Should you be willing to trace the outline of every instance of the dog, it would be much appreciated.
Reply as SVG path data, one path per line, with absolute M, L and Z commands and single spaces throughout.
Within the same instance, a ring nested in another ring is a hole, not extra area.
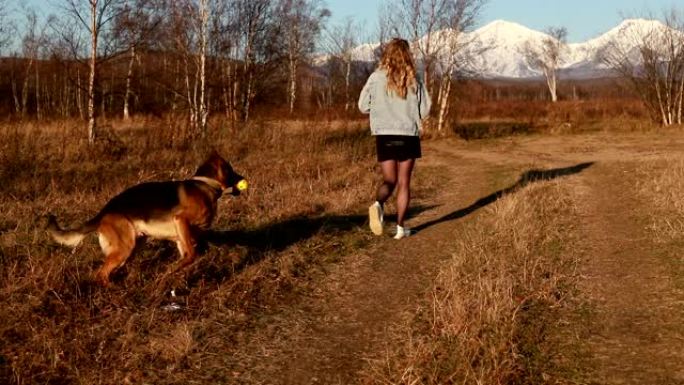
M 105 256 L 104 262 L 96 274 L 96 280 L 104 287 L 110 285 L 110 274 L 124 264 L 133 251 L 137 238 L 141 236 L 175 241 L 181 257 L 176 271 L 191 264 L 196 256 L 196 241 L 201 232 L 208 230 L 216 214 L 218 200 L 226 190 L 231 189 L 231 195 L 238 196 L 247 186 L 246 179 L 234 171 L 230 164 L 214 151 L 189 180 L 149 182 L 136 185 L 125 190 L 113 198 L 92 218 L 77 228 L 69 229 L 60 228 L 54 216 L 48 215 L 47 231 L 57 243 L 75 248 L 89 233 L 97 232 L 100 246 Z

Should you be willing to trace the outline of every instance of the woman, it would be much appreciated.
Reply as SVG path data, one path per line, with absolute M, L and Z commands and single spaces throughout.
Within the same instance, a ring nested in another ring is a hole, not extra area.
M 382 171 L 383 181 L 377 191 L 375 203 L 369 207 L 369 222 L 372 233 L 381 235 L 383 230 L 384 203 L 391 197 L 396 185 L 397 189 L 397 230 L 394 239 L 400 239 L 410 235 L 411 231 L 403 226 L 410 199 L 410 179 L 416 159 L 422 157 L 419 136 L 422 132 L 421 120 L 428 116 L 431 103 L 428 93 L 417 77 L 415 65 L 411 55 L 409 44 L 406 40 L 395 38 L 385 45 L 378 68 L 369 77 L 361 92 L 358 105 L 362 113 L 370 113 L 371 132 L 376 138 L 377 158 Z

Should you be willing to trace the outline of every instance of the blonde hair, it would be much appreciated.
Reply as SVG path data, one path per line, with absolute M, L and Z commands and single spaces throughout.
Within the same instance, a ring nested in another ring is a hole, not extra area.
M 379 68 L 385 70 L 387 74 L 387 89 L 388 93 L 392 92 L 405 100 L 409 89 L 415 90 L 416 84 L 416 71 L 414 62 L 411 55 L 409 43 L 405 40 L 400 38 L 395 38 L 388 42 L 384 47 L 379 65 Z

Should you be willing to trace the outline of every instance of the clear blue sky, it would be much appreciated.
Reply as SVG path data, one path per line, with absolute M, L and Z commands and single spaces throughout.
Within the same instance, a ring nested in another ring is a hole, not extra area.
M 569 34 L 568 38 L 569 42 L 581 42 L 597 36 L 617 25 L 623 19 L 623 15 L 630 17 L 637 15 L 643 15 L 651 11 L 658 17 L 662 15 L 662 11 L 676 5 L 680 11 L 684 11 L 684 0 L 678 0 L 496 0 L 489 0 L 480 18 L 480 25 L 499 19 L 515 22 L 537 30 L 542 30 L 550 26 L 563 26 L 567 28 Z M 328 7 L 333 13 L 331 23 L 336 23 L 349 17 L 364 23 L 368 31 L 366 35 L 371 36 L 377 20 L 378 8 L 385 0 L 325 0 Z

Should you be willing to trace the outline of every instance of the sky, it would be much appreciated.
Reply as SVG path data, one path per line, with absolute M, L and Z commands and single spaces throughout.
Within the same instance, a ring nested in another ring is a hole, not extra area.
M 572 43 L 585 41 L 601 34 L 616 26 L 626 17 L 633 17 L 646 15 L 650 12 L 657 16 L 661 15 L 663 10 L 677 6 L 679 10 L 684 11 L 683 0 L 522 0 L 489 0 L 482 13 L 478 27 L 499 19 L 518 23 L 528 27 L 540 31 L 552 26 L 557 27 L 566 27 L 568 31 L 568 42 Z M 366 26 L 366 40 L 370 39 L 377 23 L 378 9 L 386 0 L 325 0 L 328 8 L 332 11 L 331 24 L 339 23 L 350 17 Z
M 479 20 L 478 27 L 499 19 L 518 23 L 530 28 L 541 31 L 549 27 L 566 27 L 568 31 L 568 41 L 572 43 L 585 41 L 601 34 L 618 25 L 624 18 L 645 15 L 651 12 L 657 16 L 661 15 L 663 10 L 676 6 L 684 13 L 684 0 L 488 0 Z M 386 2 L 399 4 L 400 0 L 323 0 L 323 2 L 332 13 L 331 24 L 341 23 L 349 17 L 366 27 L 360 33 L 362 42 L 371 42 L 375 33 L 379 7 Z M 58 3 L 62 0 L 10 0 L 9 3 L 20 2 L 30 4 L 39 9 L 44 8 L 46 3 Z

